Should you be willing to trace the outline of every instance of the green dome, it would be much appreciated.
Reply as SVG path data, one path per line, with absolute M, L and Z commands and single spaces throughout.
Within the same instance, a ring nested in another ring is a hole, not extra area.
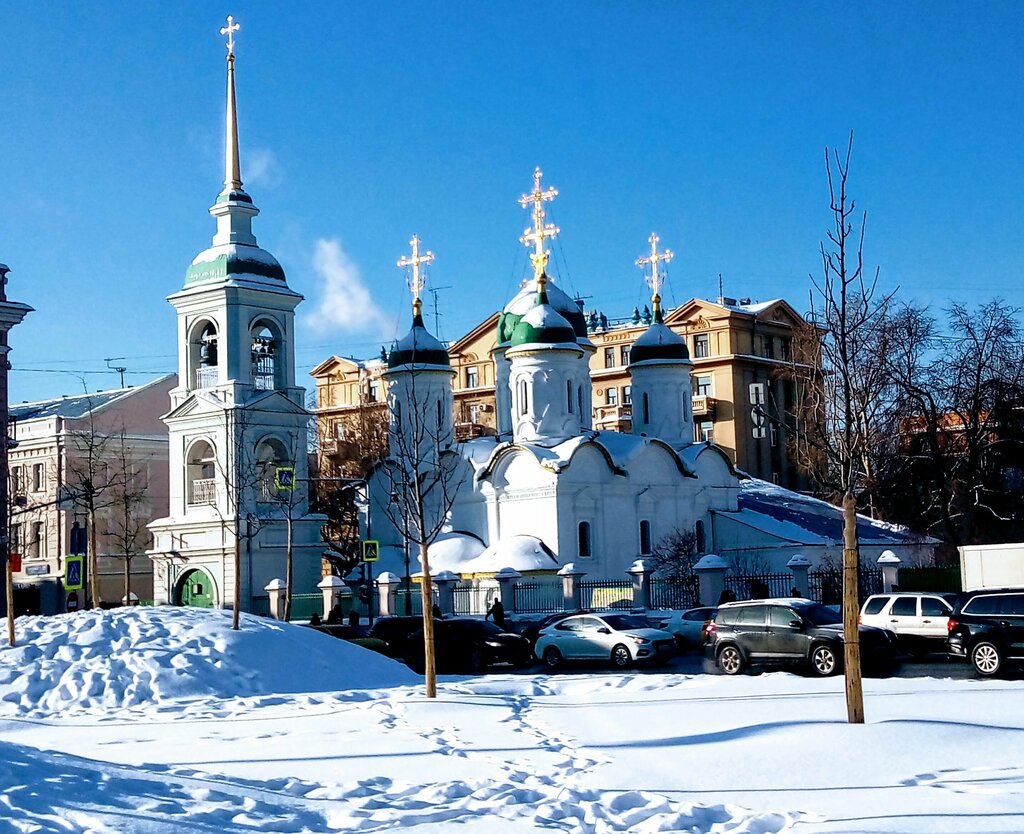
M 270 253 L 255 245 L 232 243 L 213 246 L 196 256 L 186 273 L 185 288 L 196 284 L 219 283 L 238 276 L 253 276 L 281 281 L 286 280 L 284 271 L 279 262 Z
M 545 290 L 541 289 L 536 296 L 535 306 L 521 317 L 513 330 L 510 341 L 512 347 L 528 344 L 575 344 L 577 336 L 571 324 L 549 303 Z
M 388 356 L 388 368 L 392 369 L 406 365 L 450 367 L 450 357 L 444 345 L 426 330 L 421 315 L 417 313 L 414 317 L 411 329 L 408 334 L 396 343 Z
M 532 280 L 507 304 L 500 315 L 497 330 L 497 341 L 501 345 L 510 343 L 514 332 L 521 319 L 536 306 L 536 289 Z M 584 313 L 575 301 L 547 278 L 546 288 L 548 303 L 570 326 L 574 332 L 574 338 L 568 341 L 587 338 L 587 327 Z

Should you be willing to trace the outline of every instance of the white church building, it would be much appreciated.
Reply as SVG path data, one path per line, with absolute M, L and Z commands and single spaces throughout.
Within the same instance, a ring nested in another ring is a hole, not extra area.
M 402 414 L 436 415 L 438 430 L 420 437 L 437 448 L 417 451 L 419 460 L 436 460 L 449 474 L 449 507 L 432 506 L 435 513 L 448 509 L 445 529 L 430 548 L 431 572 L 488 573 L 508 567 L 521 571 L 558 569 L 570 562 L 593 578 L 622 578 L 629 566 L 673 530 L 695 531 L 701 549 L 708 547 L 713 512 L 737 512 L 740 481 L 727 456 L 714 445 L 692 442 L 691 363 L 684 340 L 662 323 L 659 264 L 672 256 L 657 251 L 657 236 L 651 236 L 652 253 L 641 261 L 650 265 L 654 318 L 647 332 L 634 344 L 630 363 L 635 419 L 632 435 L 591 428 L 590 342 L 581 309 L 548 277 L 545 241 L 558 231 L 545 221 L 543 206 L 556 192 L 542 190 L 538 170 L 533 191 L 521 201 L 532 209 L 534 223 L 522 240 L 533 247 L 534 276 L 499 316 L 496 364 L 498 435 L 453 444 L 451 370 L 446 348 L 426 330 L 419 312 L 419 264 L 414 252 L 414 319 L 412 329 L 390 352 L 386 375 L 393 452 L 411 423 Z M 389 571 L 395 569 L 405 538 L 385 508 L 394 492 L 394 476 L 384 465 L 371 476 L 369 510 L 374 537 L 380 540 Z
M 183 288 L 168 297 L 177 314 L 179 385 L 170 392 L 171 409 L 163 418 L 169 433 L 169 514 L 151 523 L 155 603 L 232 608 L 237 583 L 240 610 L 257 612 L 264 607 L 266 583 L 287 576 L 290 561 L 292 588 L 314 589 L 321 575 L 321 518 L 308 513 L 307 412 L 304 407 L 304 389 L 295 385 L 294 310 L 303 297 L 289 288 L 281 264 L 268 252 L 258 246 L 251 223 L 259 212 L 241 182 L 235 98 L 233 32 L 236 27 L 229 17 L 227 80 L 225 187 L 209 211 L 217 223 L 211 246 L 196 256 L 186 273 Z

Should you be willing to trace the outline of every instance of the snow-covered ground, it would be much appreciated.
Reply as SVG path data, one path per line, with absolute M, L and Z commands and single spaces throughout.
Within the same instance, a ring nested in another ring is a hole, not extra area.
M 867 725 L 847 726 L 841 679 L 817 680 L 781 672 L 735 679 L 704 675 L 581 673 L 444 678 L 437 701 L 427 701 L 408 670 L 388 659 L 307 629 L 246 617 L 241 632 L 232 633 L 228 614 L 164 608 L 19 619 L 19 648 L 0 647 L 0 832 L 318 832 L 322 831 L 507 832 L 975 832 L 1024 830 L 1024 716 L 1021 681 L 895 679 L 866 681 Z

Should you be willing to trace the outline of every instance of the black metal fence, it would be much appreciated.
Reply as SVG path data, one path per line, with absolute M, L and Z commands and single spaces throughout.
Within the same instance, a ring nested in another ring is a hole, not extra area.
M 811 597 L 825 605 L 840 605 L 842 601 L 843 578 L 841 569 L 819 569 L 810 571 L 808 575 Z M 858 580 L 858 595 L 861 603 L 869 595 L 882 591 L 882 575 L 880 569 L 868 569 L 860 568 Z
M 515 583 L 514 587 L 515 611 L 519 613 L 549 613 L 563 610 L 563 589 L 561 580 L 552 581 L 528 580 Z
M 579 583 L 581 594 L 581 606 L 586 609 L 594 610 L 607 609 L 631 609 L 633 605 L 633 580 L 584 580 Z
M 667 609 L 682 610 L 699 606 L 699 578 L 695 575 L 680 577 L 653 577 L 651 581 L 651 607 L 655 609 Z
M 727 574 L 725 578 L 725 586 L 727 590 L 731 591 L 737 600 L 774 598 L 791 596 L 793 587 L 793 575 L 787 571 L 778 573 L 734 574 Z

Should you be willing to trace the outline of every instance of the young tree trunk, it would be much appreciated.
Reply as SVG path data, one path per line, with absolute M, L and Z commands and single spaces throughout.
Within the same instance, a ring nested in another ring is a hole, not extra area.
M 234 537 L 233 568 L 234 566 L 233 599 L 232 630 L 239 630 L 240 597 L 241 585 L 240 567 L 241 561 L 240 529 L 236 526 Z
M 5 562 L 6 584 L 6 589 L 5 593 L 6 597 L 8 641 L 8 645 L 13 648 L 16 644 L 15 635 L 15 619 L 14 604 L 13 581 L 13 571 L 9 545 L 5 546 L 6 556 Z
M 425 682 L 427 698 L 436 698 L 436 677 L 434 623 L 432 605 L 432 584 L 428 558 L 428 545 L 424 542 L 420 542 L 420 555 L 422 567 L 421 584 L 422 611 L 424 626 L 424 636 Z
M 91 594 L 91 608 L 96 609 L 100 608 L 100 601 L 97 544 L 96 521 L 96 507 L 90 507 L 88 513 L 89 537 L 89 550 L 88 561 L 90 578 L 89 583 Z
M 284 615 L 285 622 L 290 621 L 291 615 L 293 576 L 293 521 L 291 515 L 291 508 L 288 508 L 286 515 L 286 581 Z
M 858 575 L 859 553 L 856 526 L 856 507 L 853 493 L 848 491 L 843 498 L 844 540 L 843 563 L 843 604 L 842 608 L 844 643 L 844 661 L 848 723 L 864 724 L 864 711 L 858 619 L 859 610 Z
M 130 597 L 131 593 L 131 582 L 130 559 L 126 554 L 124 561 L 124 605 L 130 605 L 131 601 Z

